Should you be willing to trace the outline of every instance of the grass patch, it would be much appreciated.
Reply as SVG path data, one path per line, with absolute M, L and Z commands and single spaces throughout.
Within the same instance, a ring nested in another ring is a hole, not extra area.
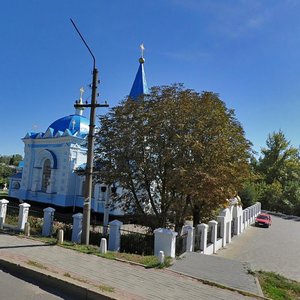
M 280 300 L 282 299 L 287 300 L 300 299 L 300 283 L 296 281 L 291 280 L 273 272 L 258 271 L 257 274 L 262 289 L 265 296 L 274 300 Z
M 40 263 L 35 261 L 29 260 L 27 262 L 28 265 L 36 267 L 42 269 L 46 270 L 48 268 L 46 267 Z
M 114 292 L 114 288 L 110 286 L 101 284 L 101 285 L 98 286 L 99 289 L 104 292 Z
M 162 268 L 167 267 L 171 265 L 172 259 L 169 257 L 166 258 L 164 264 L 160 264 L 157 257 L 155 256 L 144 256 L 142 255 L 125 253 L 113 252 L 108 251 L 106 254 L 101 254 L 99 251 L 99 247 L 91 245 L 88 246 L 65 241 L 61 246 L 65 248 L 66 248 L 78 251 L 82 253 L 96 255 L 105 258 L 114 260 L 114 259 L 118 260 L 122 260 L 126 261 L 140 264 L 146 267 L 147 268 Z

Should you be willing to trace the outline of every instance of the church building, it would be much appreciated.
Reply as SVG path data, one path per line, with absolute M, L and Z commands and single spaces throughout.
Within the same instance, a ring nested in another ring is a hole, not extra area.
M 85 182 L 85 177 L 77 175 L 76 170 L 81 167 L 85 166 L 87 158 L 87 138 L 89 131 L 89 119 L 83 116 L 83 108 L 76 109 L 74 114 L 63 117 L 51 123 L 45 132 L 33 133 L 34 132 L 27 133 L 23 139 L 24 145 L 24 155 L 23 168 L 10 178 L 9 192 L 9 196 L 17 198 L 24 201 L 34 201 L 60 207 L 69 208 L 83 207 L 84 198 L 83 198 Z M 149 93 L 148 92 L 144 69 L 143 46 L 141 46 L 142 52 L 142 56 L 139 60 L 139 67 L 132 87 L 129 96 L 133 100 L 137 99 L 140 95 Z M 94 184 L 92 194 L 91 205 L 92 211 L 104 213 L 105 199 L 109 196 L 109 192 L 99 184 Z M 109 212 L 112 215 L 120 215 L 124 213 L 120 209 L 116 208 Z M 83 89 L 80 89 L 81 95 L 78 103 L 82 102 Z

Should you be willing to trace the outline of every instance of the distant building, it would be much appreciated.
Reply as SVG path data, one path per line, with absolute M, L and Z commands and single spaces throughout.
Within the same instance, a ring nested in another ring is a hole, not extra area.
M 23 164 L 15 175 L 10 178 L 9 192 L 9 196 L 24 200 L 34 201 L 66 208 L 82 207 L 85 177 L 77 175 L 75 171 L 80 167 L 84 167 L 87 159 L 87 139 L 89 128 L 89 120 L 83 114 L 82 109 L 76 109 L 75 114 L 63 117 L 51 123 L 45 132 L 34 133 L 30 132 L 22 139 L 24 143 L 24 159 Z M 142 56 L 139 61 L 140 63 L 129 97 L 134 100 L 141 95 L 148 92 L 143 65 L 145 60 Z M 91 208 L 96 212 L 104 212 L 105 197 L 109 197 L 109 191 L 99 184 L 93 185 Z M 117 208 L 109 212 L 116 216 L 124 213 Z M 82 96 L 83 90 L 81 89 L 80 101 L 82 101 Z

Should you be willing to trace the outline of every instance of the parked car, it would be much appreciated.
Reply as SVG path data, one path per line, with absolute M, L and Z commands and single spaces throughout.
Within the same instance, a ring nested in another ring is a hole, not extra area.
M 258 215 L 255 220 L 255 226 L 263 226 L 269 228 L 267 227 L 271 226 L 272 220 L 271 221 L 271 217 L 270 215 L 265 213 L 262 213 Z

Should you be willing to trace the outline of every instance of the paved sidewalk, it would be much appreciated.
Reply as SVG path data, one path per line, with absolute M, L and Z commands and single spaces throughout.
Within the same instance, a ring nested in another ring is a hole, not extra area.
M 84 285 L 89 285 L 95 289 L 95 285 L 105 287 L 106 292 L 112 299 L 130 299 L 134 300 L 159 299 L 167 300 L 180 299 L 199 300 L 203 299 L 207 300 L 214 299 L 257 299 L 254 297 L 248 297 L 237 292 L 228 290 L 205 284 L 195 279 L 184 276 L 168 270 L 148 269 L 138 266 L 107 259 L 99 257 L 80 253 L 57 246 L 49 246 L 37 241 L 33 240 L 5 234 L 0 234 L 0 258 L 17 264 L 19 263 L 34 269 L 33 264 L 40 265 L 38 270 L 56 277 L 68 279 L 72 278 Z M 41 265 L 46 268 L 42 270 Z
M 230 287 L 250 292 L 254 294 L 263 295 L 259 284 L 255 277 L 248 272 L 250 265 L 237 261 L 214 256 L 215 255 L 205 255 L 194 252 L 189 253 L 185 253 L 181 260 L 177 260 L 169 269 L 198 278 L 218 283 Z

